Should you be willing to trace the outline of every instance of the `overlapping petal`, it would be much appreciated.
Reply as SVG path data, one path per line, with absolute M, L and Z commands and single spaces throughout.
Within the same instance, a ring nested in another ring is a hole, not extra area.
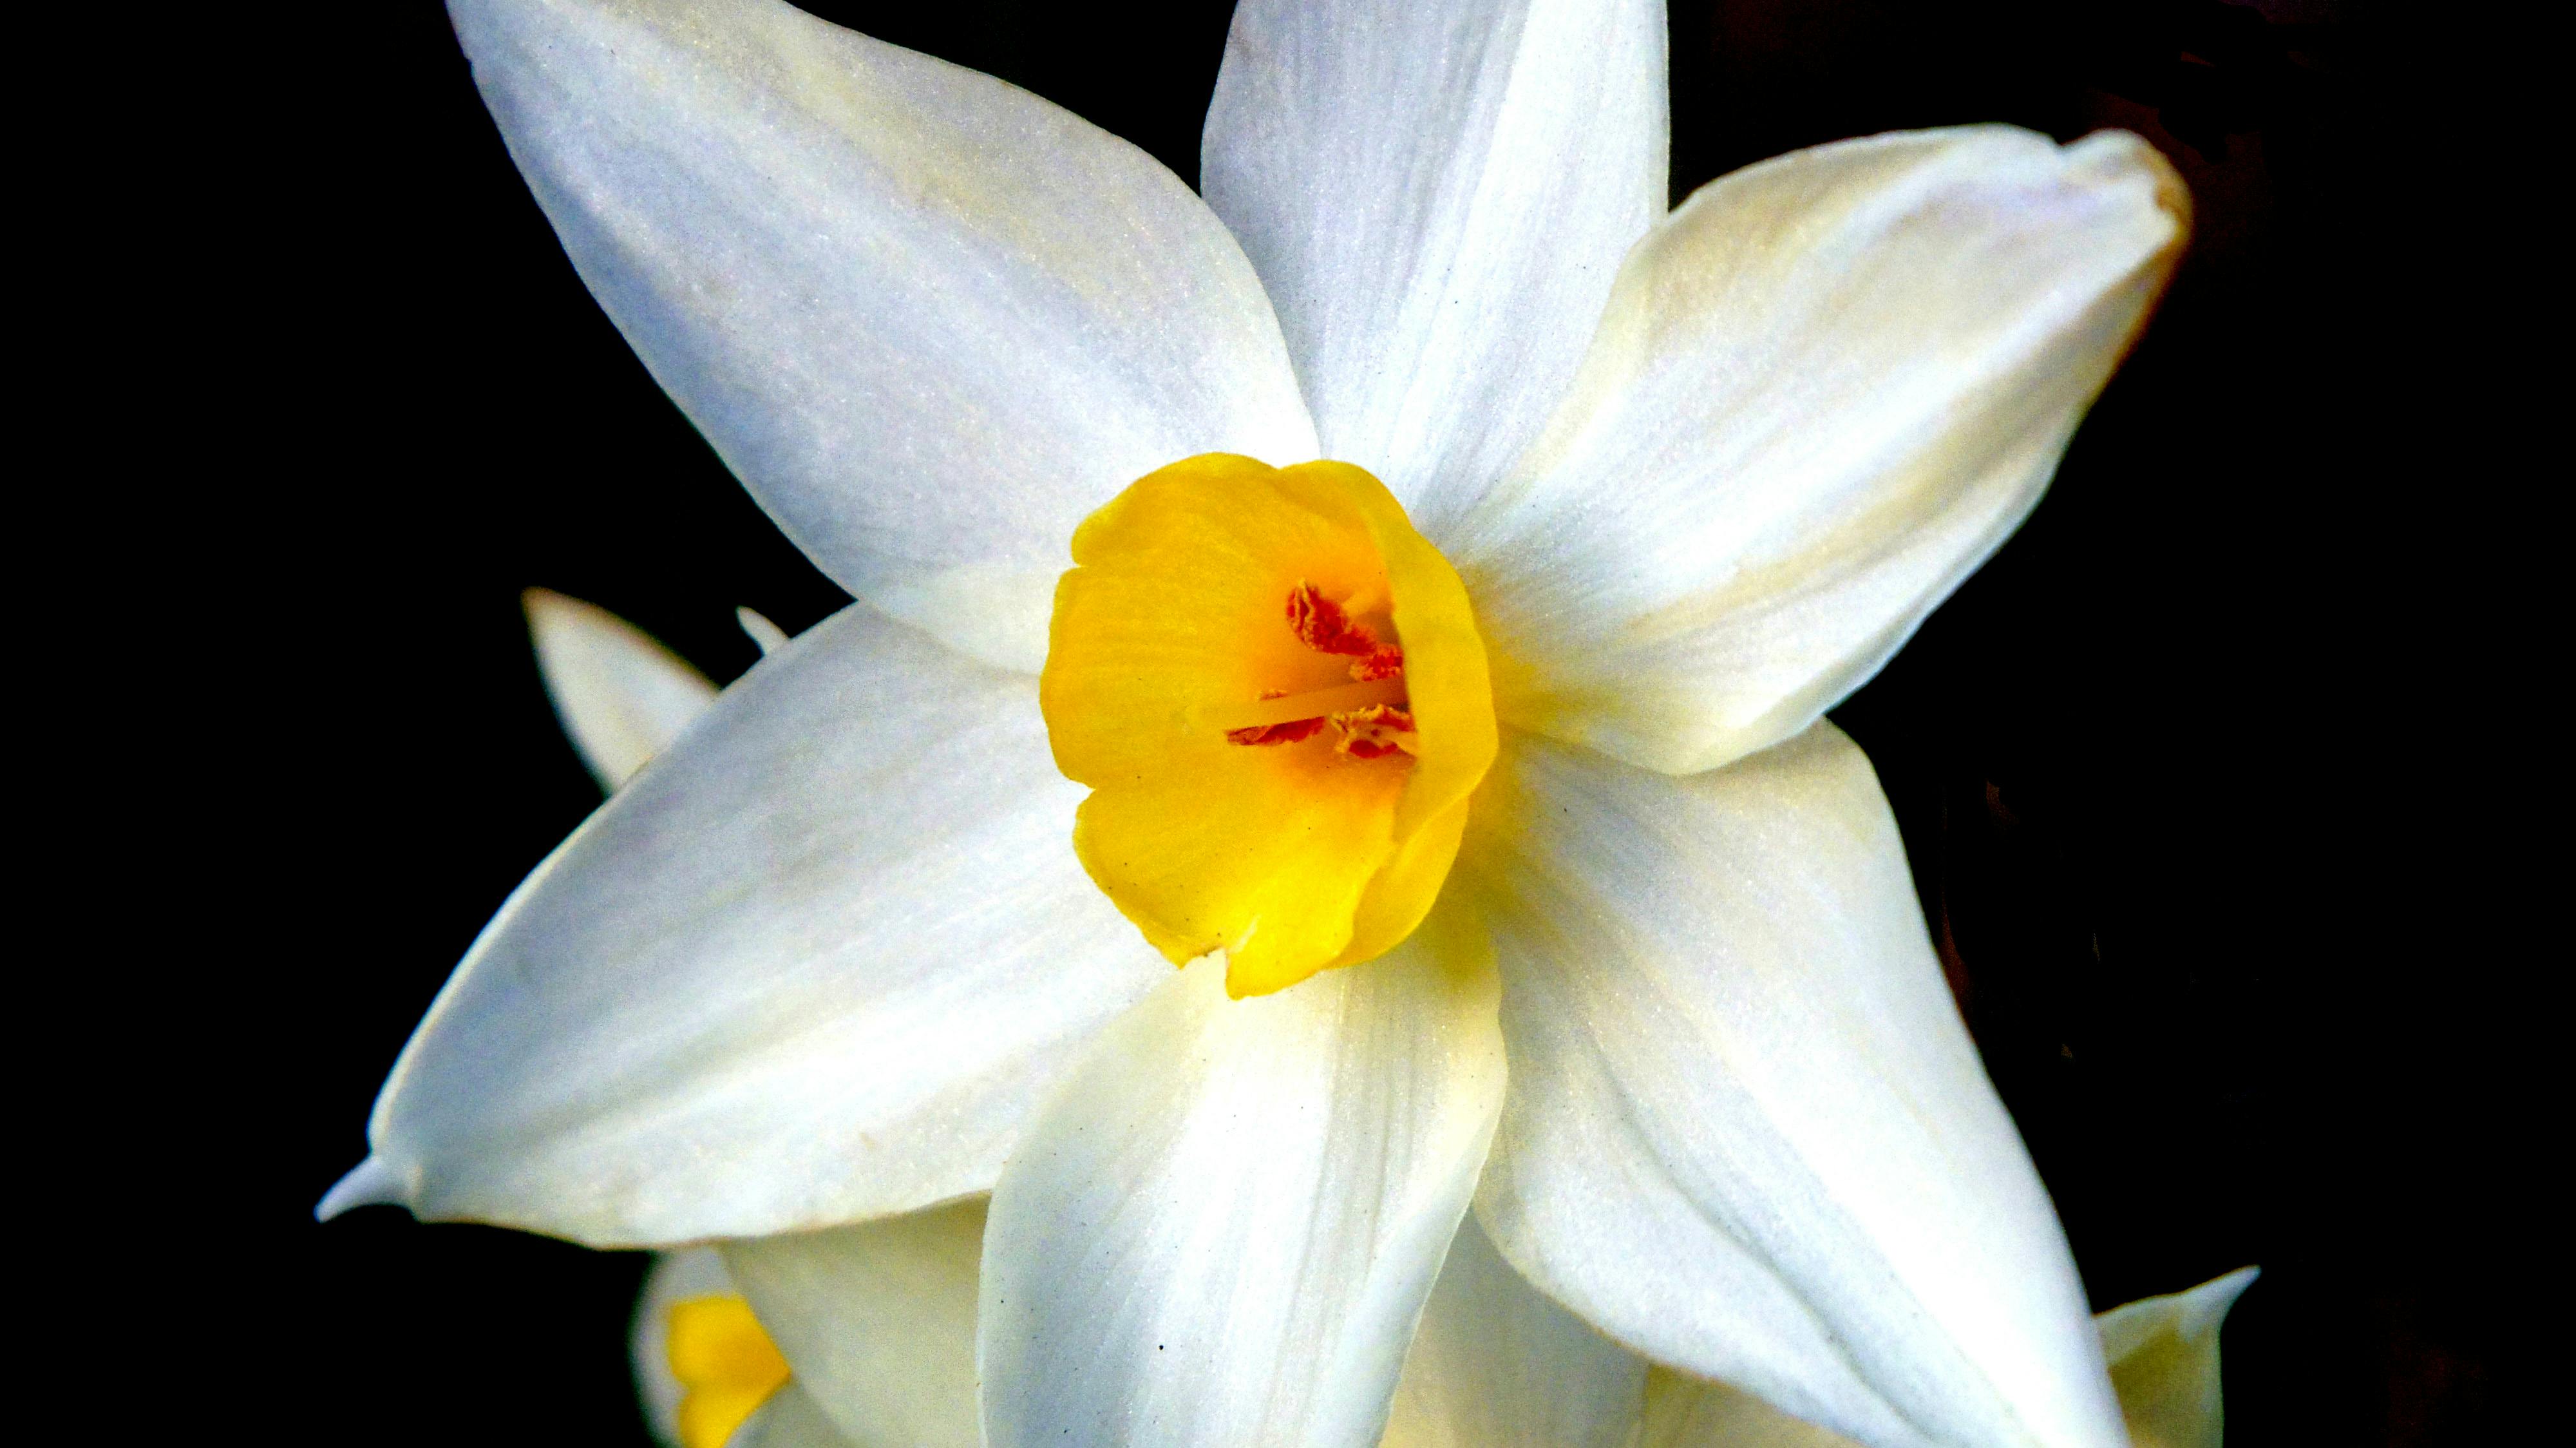
M 1644 1394 L 1645 1406 L 1637 1448 L 1855 1448 L 1851 1440 L 1819 1425 L 1790 1417 L 1751 1393 L 1722 1383 L 1700 1380 L 1657 1366 L 1649 1372 Z
M 1803 151 L 1750 167 L 1706 186 L 1631 254 L 1568 399 L 1536 447 L 1454 526 L 1434 535 L 1476 593 L 1505 720 L 1666 772 L 1709 769 L 1795 734 L 1873 672 L 2035 506 L 2078 420 L 2138 331 L 2184 239 L 2187 195 L 2164 162 L 2138 137 L 2106 132 L 2064 148 L 2028 131 L 1986 127 L 1882 136 Z
M 795 1381 L 786 1384 L 730 1441 L 727 1448 L 862 1448 L 841 1433 L 815 1397 Z
M 717 690 L 703 675 L 626 621 L 597 606 L 544 589 L 530 589 L 524 601 L 543 681 L 563 728 L 603 790 L 613 790 L 673 740 L 711 704 Z
M 758 1316 L 793 1367 L 796 1381 L 852 1448 L 975 1448 L 979 1441 L 974 1352 L 980 1243 L 986 1215 L 985 1199 L 977 1198 L 929 1210 L 840 1228 L 727 1243 L 723 1255 Z
M 1426 533 L 1503 471 L 1536 433 L 1575 372 L 1624 253 L 1667 210 L 1666 18 L 1661 0 L 1374 0 L 1340 4 L 1246 0 L 1237 6 L 1203 141 L 1203 184 L 1210 204 L 1242 240 L 1276 307 L 1326 455 L 1365 467 L 1387 482 Z
M 2183 1292 L 2130 1302 L 2101 1315 L 2098 1322 L 2111 1374 L 2135 1448 L 2222 1448 L 2224 1420 L 2219 1343 L 2220 1327 L 2238 1298 L 2259 1274 L 2245 1267 Z
M 2184 1292 L 2132 1302 L 2099 1315 L 2095 1319 L 2133 1448 L 2222 1448 L 2223 1415 L 2219 1381 L 2218 1327 L 2232 1304 L 2257 1274 L 2249 1267 Z M 1638 1448 L 1854 1448 L 1850 1440 L 1818 1425 L 1790 1418 L 1760 1399 L 1728 1385 L 1696 1379 L 1657 1366 L 1648 1374 L 1643 1430 Z
M 990 1188 L 1034 1100 L 1094 1031 L 1169 972 L 1082 874 L 1063 838 L 1080 791 L 1053 770 L 1030 677 L 976 663 L 859 606 L 799 637 L 731 688 L 678 746 L 646 767 L 529 878 L 476 943 L 394 1068 L 370 1126 L 374 1156 L 325 1207 L 399 1199 L 424 1216 L 480 1219 L 611 1245 L 793 1231 L 901 1212 Z
M 1504 1261 L 1472 1215 L 1460 1226 L 1406 1358 L 1381 1448 L 1627 1448 L 1639 1419 L 1647 1364 L 1541 1293 Z
M 777 0 L 455 0 L 450 10 L 489 109 L 579 272 L 654 375 L 791 537 L 843 586 L 980 657 L 1033 671 L 1044 657 L 1048 600 L 1073 526 L 1130 480 L 1176 458 L 1220 449 L 1292 462 L 1314 456 L 1314 441 L 1270 305 L 1234 239 L 1193 193 L 1144 153 L 1052 105 L 983 75 L 836 28 Z
M 1364 967 L 1329 971 L 1274 995 L 1229 1001 L 1219 957 L 1197 961 L 1109 1029 L 1027 1136 L 995 1193 L 986 1243 L 979 1352 L 986 1429 L 994 1448 L 1077 1442 L 1133 1445 L 1288 1443 L 1363 1448 L 1377 1440 L 1414 1326 L 1471 1194 L 1504 1089 L 1492 961 L 1436 914 L 1403 948 Z
M 1893 822 L 1865 757 L 1823 722 L 1796 740 L 1719 771 L 1677 779 L 1527 736 L 1513 736 L 1473 818 L 1460 872 L 1488 919 L 1502 974 L 1512 1087 L 1477 1209 L 1508 1259 L 1559 1300 L 1646 1356 L 1740 1386 L 1877 1447 L 2118 1444 L 2120 1429 L 2085 1302 L 2050 1205 L 1960 1023 L 1927 940 Z

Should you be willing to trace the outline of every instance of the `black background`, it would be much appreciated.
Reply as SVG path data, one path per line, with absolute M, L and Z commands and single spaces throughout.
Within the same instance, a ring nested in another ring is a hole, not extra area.
M 1973 1031 L 2057 1201 L 2097 1307 L 2262 1265 L 2225 1338 L 2232 1443 L 2467 1443 L 2492 1431 L 2505 1387 L 2506 1305 L 2534 1290 L 2499 1136 L 2534 966 L 2497 933 L 2520 904 L 2484 864 L 2472 798 L 2511 790 L 2502 741 L 2461 742 L 2460 639 L 2435 614 L 2456 589 L 2439 503 L 2487 485 L 2452 433 L 2486 403 L 2439 338 L 2458 297 L 2444 246 L 2464 211 L 2452 62 L 2494 30 L 2341 0 L 1976 6 L 1734 0 L 1674 8 L 1674 193 L 1786 148 L 1897 127 L 2005 119 L 2066 137 L 2114 124 L 2147 134 L 2189 178 L 2200 208 L 2199 238 L 2159 319 L 2088 421 L 2039 513 L 1837 717 L 1878 763 Z M 641 1259 L 371 1209 L 316 1227 L 310 1203 L 358 1157 L 373 1089 L 450 966 L 502 896 L 597 800 L 542 699 L 516 600 L 537 583 L 612 607 L 723 679 L 753 658 L 730 615 L 740 602 L 799 630 L 843 602 L 743 496 L 587 297 L 499 145 L 438 7 L 412 2 L 290 10 L 269 18 L 206 132 L 164 144 L 213 175 L 226 203 L 186 222 L 238 265 L 205 277 L 220 324 L 174 344 L 167 386 L 210 396 L 165 487 L 188 499 L 145 673 L 160 766 L 193 784 L 92 832 L 161 881 L 179 919 L 99 920 L 111 938 L 146 928 L 191 1084 L 159 1105 L 112 1217 L 152 1244 L 121 1312 L 168 1320 L 214 1404 L 251 1406 L 286 1441 L 640 1443 L 622 1342 Z M 1017 82 L 1131 138 L 1190 180 L 1226 22 L 1225 2 L 1103 7 L 949 0 L 809 9 Z

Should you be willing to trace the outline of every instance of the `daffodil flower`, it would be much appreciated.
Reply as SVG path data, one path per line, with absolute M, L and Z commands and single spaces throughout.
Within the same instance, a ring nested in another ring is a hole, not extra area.
M 664 1254 L 646 1277 L 629 1343 L 649 1426 L 669 1448 L 861 1448 L 869 1444 L 972 1445 L 980 1441 L 973 1375 L 978 1270 L 986 1204 L 976 1200 L 830 1232 Z M 1409 1348 L 1380 1448 L 1553 1448 L 1557 1445 L 1652 1448 L 1841 1448 L 1851 1440 L 1787 1416 L 1754 1396 L 1636 1360 L 1537 1292 L 1504 1263 L 1471 1218 L 1460 1227 Z M 625 782 L 712 703 L 717 690 L 701 673 L 610 612 L 543 589 L 525 599 L 543 680 L 568 735 L 606 792 Z M 2218 1328 L 2256 1272 L 2244 1268 L 2185 1292 L 2130 1303 L 2095 1318 L 2133 1448 L 2220 1448 L 2224 1437 Z M 850 1438 L 790 1368 L 725 1261 L 728 1252 L 757 1276 L 821 1382 L 864 1431 Z M 737 616 L 766 654 L 786 642 L 776 625 L 745 608 Z
M 2122 1424 L 2061 1232 L 1941 984 L 1886 805 L 1861 753 L 1823 719 L 2021 519 L 2167 278 L 2184 231 L 2181 188 L 2141 141 L 1980 128 L 1884 136 L 1795 154 L 1722 178 L 1667 215 L 1661 7 L 1632 0 L 1242 5 L 1206 129 L 1203 200 L 1137 150 L 1003 83 L 837 29 L 773 0 L 456 0 L 450 12 L 502 134 L 580 272 L 659 380 L 794 540 L 862 602 L 771 654 L 542 865 L 485 930 L 394 1069 L 370 1126 L 373 1155 L 330 1195 L 623 1245 L 771 1236 L 895 1216 L 991 1190 L 977 1321 L 982 1428 L 991 1443 L 1368 1443 L 1380 1432 L 1421 1310 L 1468 1207 L 1513 1270 L 1630 1350 L 1873 1444 L 2116 1444 Z
M 969 1201 L 818 1235 L 665 1253 L 648 1274 L 630 1333 L 631 1356 L 649 1427 L 668 1448 L 866 1448 L 869 1443 L 970 1446 L 980 1441 L 973 1375 L 977 1281 L 986 1204 Z M 1452 1246 L 1407 1353 L 1380 1448 L 1626 1448 L 1845 1448 L 1850 1439 L 1789 1417 L 1753 1395 L 1634 1359 L 1527 1285 L 1498 1255 L 1470 1216 Z M 714 702 L 716 689 L 701 673 L 610 612 L 543 589 L 525 600 L 543 678 L 567 733 L 605 791 L 613 791 Z M 2187 1291 L 2125 1304 L 2095 1319 L 2133 1448 L 2221 1448 L 2224 1436 L 2218 1329 L 2255 1272 L 2248 1267 Z M 772 1307 L 798 1328 L 799 1348 L 863 1435 L 848 1437 L 791 1369 L 726 1264 L 728 1251 L 760 1275 Z M 737 616 L 765 654 L 785 644 L 783 630 L 744 608 Z
M 859 1448 L 878 1443 L 967 1448 L 980 1442 L 974 1374 L 978 1272 L 986 1203 L 971 1200 L 830 1232 L 666 1252 L 649 1271 L 630 1332 L 630 1352 L 649 1427 L 668 1448 Z M 1470 1219 L 1461 1226 L 1410 1346 L 1381 1448 L 1626 1445 L 1650 1402 L 1683 1429 L 1714 1417 L 1672 1382 L 1651 1397 L 1649 1369 L 1521 1281 Z M 717 689 L 703 674 L 627 622 L 596 606 L 537 588 L 524 599 L 543 680 L 565 731 L 605 792 L 614 792 L 712 703 Z M 741 1261 L 794 1334 L 800 1357 L 861 1434 L 845 1437 L 760 1321 L 726 1259 Z M 737 616 L 765 654 L 785 643 L 783 631 L 744 608 Z M 1764 1422 L 1747 1406 L 1734 1418 Z

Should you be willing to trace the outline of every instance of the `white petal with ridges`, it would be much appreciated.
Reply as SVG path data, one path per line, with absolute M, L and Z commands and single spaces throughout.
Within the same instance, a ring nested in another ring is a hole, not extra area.
M 1313 440 L 1269 303 L 1233 238 L 1190 190 L 1138 149 L 1004 82 L 842 30 L 776 0 L 454 0 L 450 10 L 488 107 L 579 272 L 654 375 L 793 540 L 842 585 L 982 658 L 1033 671 L 1044 658 L 1049 594 L 1075 524 L 1137 476 L 1192 453 L 1227 449 L 1286 464 L 1313 456 Z
M 370 1125 L 374 1157 L 336 1201 L 401 1199 L 424 1217 L 486 1220 L 610 1246 L 801 1230 L 906 1211 L 990 1188 L 1035 1099 L 1093 1032 L 1169 972 L 1082 874 L 1066 841 L 1080 790 L 1054 771 L 1031 678 L 976 663 L 859 606 L 800 636 L 733 686 L 679 745 L 647 766 L 524 883 L 469 952 L 394 1069 Z
M 1677 779 L 1520 734 L 1508 736 L 1450 885 L 1484 908 L 1502 973 L 1512 1089 L 1478 1201 L 1479 1216 L 1513 1265 L 1596 1325 L 1648 1357 L 1750 1389 L 1788 1411 L 1882 1448 L 2117 1445 L 2121 1428 L 2079 1283 L 2050 1204 L 1957 1016 L 1924 930 L 1895 826 L 1866 759 L 1838 730 L 1821 722 L 1798 739 L 1721 771 Z
M 1405 1360 L 1382 1448 L 1627 1448 L 1639 1419 L 1647 1364 L 1535 1289 L 1504 1261 L 1471 1215 L 1459 1229 Z
M 2036 505 L 2077 422 L 2141 326 L 2181 250 L 2189 199 L 2169 167 L 2136 136 L 2103 132 L 2064 149 L 2029 131 L 1986 127 L 1884 136 L 1792 153 L 1707 185 L 1631 254 L 1572 392 L 1540 443 L 1439 542 L 1469 584 L 1496 666 L 1497 704 L 1506 721 L 1670 773 L 1709 769 L 1795 734 L 1873 673 Z
M 674 739 L 712 703 L 717 690 L 701 673 L 628 622 L 599 607 L 546 589 L 530 589 L 522 597 L 544 685 L 564 730 L 604 791 L 613 790 Z
M 985 1250 L 980 1357 L 986 1430 L 993 1448 L 1060 1444 L 1364 1447 L 1377 1441 L 1414 1324 L 1469 1199 L 1502 1095 L 1504 1071 L 1491 961 L 1436 915 L 1394 954 L 1262 997 L 1228 1000 L 1221 956 L 1197 961 L 1110 1028 L 1031 1131 L 995 1193 Z
M 1441 517 L 1489 485 L 1533 437 L 1575 372 L 1626 249 L 1667 211 L 1666 35 L 1662 0 L 1245 0 L 1236 10 L 1203 141 L 1203 184 L 1210 204 L 1241 239 L 1276 306 L 1326 454 L 1380 475 L 1435 540 Z
M 788 1360 L 797 1381 L 854 1448 L 975 1448 L 979 1441 L 975 1373 L 975 1322 L 978 1262 L 986 1209 L 982 1197 L 947 1206 L 852 1226 L 727 1243 L 723 1254 L 761 1321 Z

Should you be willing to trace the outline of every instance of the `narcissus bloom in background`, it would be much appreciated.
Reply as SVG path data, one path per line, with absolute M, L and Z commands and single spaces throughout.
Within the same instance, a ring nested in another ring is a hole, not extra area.
M 787 532 L 862 602 L 771 654 L 535 872 L 479 939 L 393 1071 L 371 1124 L 372 1155 L 324 1205 L 383 1200 L 610 1245 L 764 1237 L 783 1265 L 734 1269 L 818 1404 L 848 1433 L 864 1426 L 799 1346 L 796 1233 L 904 1215 L 990 1190 L 976 1326 L 983 1429 L 991 1442 L 1371 1443 L 1382 1430 L 1421 1311 L 1467 1210 L 1517 1276 L 1631 1350 L 1873 1444 L 2116 1444 L 2122 1422 L 2060 1231 L 1939 979 L 1889 813 L 1864 758 L 1823 719 L 2020 520 L 2167 278 L 2185 229 L 2179 184 L 2141 141 L 1976 128 L 1850 141 L 1747 168 L 1665 214 L 1664 21 L 1652 3 L 1244 4 L 1205 132 L 1204 201 L 1135 149 L 1020 91 L 764 1 L 456 0 L 451 13 L 502 134 L 586 281 L 662 383 Z
M 1630 1390 L 1603 1398 L 1591 1358 L 1606 1345 L 1517 1279 L 1468 1220 L 1400 1376 L 1385 1448 L 1560 1448 L 1565 1445 L 1647 1448 L 1847 1448 L 1851 1439 L 1784 1415 L 1761 1398 L 1637 1361 Z M 655 1437 L 673 1448 L 864 1448 L 872 1443 L 976 1444 L 975 1384 L 950 1384 L 937 1362 L 974 1364 L 974 1242 L 965 1238 L 947 1266 L 967 1288 L 943 1301 L 917 1281 L 877 1278 L 878 1319 L 910 1335 L 885 1344 L 884 1358 L 923 1363 L 925 1379 L 881 1373 L 844 1389 L 887 1406 L 865 1439 L 842 1435 L 803 1384 L 771 1377 L 761 1360 L 766 1338 L 713 1246 L 675 1252 L 656 1263 L 637 1307 L 633 1363 Z M 2227 1426 L 2218 1365 L 2218 1328 L 2255 1273 L 2246 1267 L 2187 1291 L 2119 1306 L 2094 1319 L 2135 1448 L 2222 1448 Z M 712 1385 L 727 1417 L 682 1417 Z M 959 1386 L 942 1405 L 913 1386 Z M 725 1422 L 718 1439 L 689 1432 L 699 1422 Z M 699 1338 L 671 1350 L 675 1324 Z M 1476 1293 L 1476 1278 L 1491 1278 L 1499 1293 Z M 746 1404 L 736 1384 L 751 1386 L 761 1398 Z M 675 1377 L 674 1364 L 693 1373 L 695 1387 Z M 872 1291 L 859 1283 L 836 1283 L 844 1291 Z M 844 1232 L 885 1232 L 874 1223 Z
M 973 1373 L 977 1282 L 986 1203 L 969 1201 L 772 1245 L 750 1242 L 664 1254 L 647 1276 L 629 1342 L 649 1426 L 669 1448 L 866 1448 L 866 1444 L 975 1445 L 979 1437 Z M 1833 1448 L 1850 1440 L 1787 1417 L 1751 1395 L 1633 1359 L 1531 1288 L 1501 1259 L 1470 1216 L 1452 1245 L 1401 1373 L 1383 1448 L 1553 1448 L 1557 1445 L 1651 1448 Z M 536 589 L 527 602 L 545 683 L 568 733 L 605 790 L 613 790 L 714 701 L 715 689 L 701 674 L 611 613 Z M 2243 1268 L 2186 1292 L 2127 1304 L 2095 1319 L 2134 1448 L 2219 1448 L 2224 1438 L 2218 1328 L 2255 1271 Z M 725 1262 L 728 1254 L 769 1278 L 768 1299 L 799 1332 L 802 1359 L 868 1429 L 859 1439 L 843 1435 L 777 1349 Z M 743 609 L 744 624 L 767 652 L 785 641 L 773 624 Z
M 631 1338 L 637 1378 L 655 1436 L 673 1448 L 865 1448 L 878 1442 L 968 1448 L 979 1441 L 972 1379 L 975 1284 L 982 1205 L 977 1202 L 829 1233 L 856 1269 L 816 1285 L 837 1298 L 821 1315 L 879 1329 L 863 1346 L 819 1357 L 835 1395 L 863 1411 L 868 1433 L 844 1436 L 805 1385 L 792 1379 L 716 1249 L 696 1248 L 661 1258 L 648 1278 Z M 1849 1448 L 1850 1439 L 1786 1416 L 1753 1396 L 1631 1358 L 1528 1287 L 1494 1252 L 1470 1218 L 1452 1250 L 1405 1363 L 1382 1448 Z M 2144 1299 L 2099 1315 L 2096 1320 L 2133 1448 L 2222 1448 L 2224 1425 L 2218 1329 L 2255 1272 L 2243 1268 L 2183 1293 Z M 1604 1373 L 1603 1358 L 1627 1369 Z

